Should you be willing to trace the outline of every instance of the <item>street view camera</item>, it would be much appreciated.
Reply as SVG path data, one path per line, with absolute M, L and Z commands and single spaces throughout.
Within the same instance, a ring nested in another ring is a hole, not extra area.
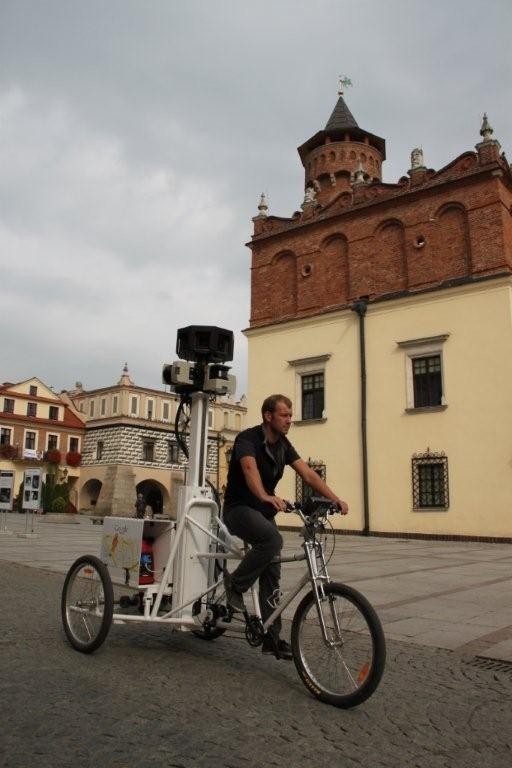
M 162 376 L 164 382 L 172 387 L 178 394 L 185 394 L 199 391 L 219 395 L 235 394 L 236 388 L 236 377 L 228 373 L 230 367 L 224 364 L 233 359 L 234 341 L 233 332 L 213 326 L 204 326 L 194 325 L 179 329 L 177 335 L 176 352 L 180 359 L 171 364 L 164 365 Z

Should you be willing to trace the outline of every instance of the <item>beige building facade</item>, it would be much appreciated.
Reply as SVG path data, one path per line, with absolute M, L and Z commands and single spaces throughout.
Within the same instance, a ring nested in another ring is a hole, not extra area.
M 178 490 L 185 480 L 186 458 L 179 446 L 174 433 L 179 397 L 173 392 L 142 387 L 134 384 L 126 364 L 118 383 L 112 386 L 87 391 L 79 384 L 65 395 L 86 421 L 79 489 L 79 511 L 97 515 L 133 515 L 136 495 L 142 493 L 155 514 L 168 514 L 175 517 Z M 229 453 L 237 433 L 244 428 L 246 415 L 245 397 L 238 401 L 229 397 L 222 397 L 213 402 L 209 410 L 208 456 L 207 467 L 208 479 L 221 494 L 226 481 Z
M 385 140 L 359 127 L 341 95 L 326 126 L 298 149 L 306 173 L 303 205 L 289 218 L 269 215 L 267 202 L 262 195 L 251 241 L 251 322 L 247 330 L 249 362 L 249 423 L 259 419 L 258 406 L 270 392 L 283 392 L 293 400 L 295 419 L 289 437 L 300 453 L 350 505 L 349 517 L 332 522 L 345 530 L 384 535 L 470 537 L 512 540 L 512 410 L 509 391 L 512 371 L 512 172 L 485 114 L 480 129 L 481 141 L 437 171 L 426 167 L 421 149 L 411 152 L 411 167 L 396 185 L 381 182 L 381 164 L 385 159 Z M 303 498 L 309 491 L 288 471 L 279 490 L 286 498 Z M 291 516 L 280 516 L 280 524 L 291 525 Z
M 512 412 L 508 384 L 512 375 L 512 283 L 509 277 L 486 282 L 368 306 L 365 322 L 367 411 L 366 416 L 369 528 L 371 533 L 393 533 L 506 538 L 511 537 L 510 502 L 512 498 Z M 350 517 L 333 521 L 336 526 L 360 532 L 365 528 L 361 435 L 360 331 L 358 315 L 351 309 L 249 331 L 250 404 L 260 403 L 270 391 L 287 393 L 293 400 L 295 419 L 289 437 L 303 458 L 325 468 L 326 481 L 350 504 Z M 440 359 L 442 396 L 439 406 L 415 407 L 412 364 L 415 360 Z M 300 418 L 303 405 L 302 378 L 322 374 L 324 378 L 324 408 L 317 418 Z M 286 472 L 279 490 L 285 497 L 294 499 L 298 493 L 293 472 Z M 426 467 L 431 476 L 430 498 L 418 498 L 419 475 Z M 249 408 L 248 421 L 258 420 L 257 408 Z M 289 517 L 281 517 L 281 524 L 290 524 Z

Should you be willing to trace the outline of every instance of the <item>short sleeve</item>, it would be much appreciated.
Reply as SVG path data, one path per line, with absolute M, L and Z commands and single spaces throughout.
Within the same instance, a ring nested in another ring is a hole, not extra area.
M 243 458 L 249 456 L 256 458 L 256 452 L 254 444 L 250 440 L 241 438 L 235 441 L 233 452 L 234 457 L 236 461 L 240 461 Z
M 288 443 L 285 452 L 285 462 L 288 466 L 292 464 L 299 459 L 300 459 L 300 455 L 298 454 L 296 450 L 291 443 Z

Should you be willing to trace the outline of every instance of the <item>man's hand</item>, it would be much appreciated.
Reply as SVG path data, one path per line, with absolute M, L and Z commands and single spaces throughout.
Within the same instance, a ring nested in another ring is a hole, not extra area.
M 287 502 L 279 497 L 268 495 L 264 495 L 266 496 L 260 500 L 264 501 L 264 502 L 272 505 L 276 511 L 286 511 L 287 507 Z
M 348 514 L 349 509 L 348 504 L 344 501 L 338 498 L 333 499 L 338 506 L 340 514 L 344 515 Z

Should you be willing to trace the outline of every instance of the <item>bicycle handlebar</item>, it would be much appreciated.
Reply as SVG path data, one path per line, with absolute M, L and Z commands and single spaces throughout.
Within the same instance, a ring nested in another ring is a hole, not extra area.
M 311 497 L 303 503 L 286 501 L 286 512 L 296 512 L 302 518 L 305 523 L 310 523 L 314 521 L 340 512 L 341 510 L 337 502 L 334 502 L 324 497 Z

